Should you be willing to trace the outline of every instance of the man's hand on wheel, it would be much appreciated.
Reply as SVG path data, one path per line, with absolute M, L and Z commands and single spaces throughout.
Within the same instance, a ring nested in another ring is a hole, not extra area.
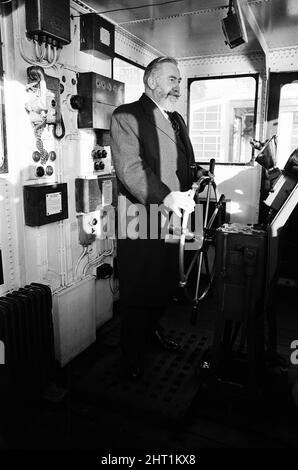
M 169 193 L 166 197 L 163 202 L 166 207 L 175 213 L 179 217 L 183 217 L 180 208 L 190 213 L 194 211 L 195 202 L 191 196 L 191 190 L 183 192 L 177 191 L 173 191 Z
M 201 167 L 198 167 L 197 172 L 197 176 L 199 185 L 199 189 L 198 192 L 201 193 L 205 188 L 208 183 L 214 179 L 214 175 L 209 172 L 209 170 L 207 170 Z

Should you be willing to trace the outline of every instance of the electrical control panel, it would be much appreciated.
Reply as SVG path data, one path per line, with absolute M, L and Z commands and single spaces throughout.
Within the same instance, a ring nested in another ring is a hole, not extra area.
M 76 168 L 77 172 L 77 177 L 86 178 L 92 178 L 95 176 L 100 176 L 113 173 L 113 170 L 110 145 L 107 145 L 108 139 L 104 139 L 91 129 L 79 129 L 80 141 L 80 147 L 82 156 Z
M 78 95 L 82 97 L 82 104 L 80 107 L 78 115 L 78 128 L 86 128 L 108 130 L 110 129 L 110 122 L 111 116 L 115 108 L 124 103 L 124 83 L 112 79 L 92 72 L 85 73 L 80 73 L 78 81 Z
M 53 183 L 56 181 L 57 173 L 57 157 L 56 152 L 52 150 L 43 155 L 37 150 L 33 150 L 31 154 L 31 163 L 22 169 L 22 180 L 27 183 L 32 182 L 39 182 L 42 184 L 49 183 Z
M 93 174 L 98 175 L 108 174 L 111 173 L 112 169 L 111 158 L 111 150 L 109 146 L 102 146 L 96 145 L 92 151 L 91 154 L 91 161 L 92 159 L 91 165 Z
M 47 182 L 56 180 L 56 161 L 57 157 L 53 143 L 53 133 L 55 138 L 62 138 L 56 132 L 56 126 L 61 124 L 62 119 L 61 115 L 60 94 L 60 81 L 57 77 L 53 77 L 46 74 L 41 66 L 32 66 L 27 69 L 28 82 L 25 108 L 33 128 L 35 143 L 35 147 L 32 148 L 31 159 L 31 163 L 23 172 L 23 180 L 39 179 L 40 178 L 47 179 Z
M 71 39 L 70 38 L 70 0 L 25 0 L 26 14 L 26 23 L 27 35 L 30 37 L 37 37 L 40 41 L 44 36 L 47 41 L 49 37 L 52 40 L 57 41 L 57 45 L 69 44 Z
M 101 59 L 109 59 L 114 57 L 114 43 L 115 29 L 114 25 L 95 13 L 91 13 L 80 16 L 80 50 L 93 55 Z
M 25 107 L 33 124 L 42 124 L 45 117 L 46 124 L 53 125 L 60 123 L 61 119 L 60 90 L 60 82 L 59 78 L 50 76 L 45 73 L 42 67 L 38 66 L 32 66 L 27 69 L 28 84 L 27 87 L 27 100 Z
M 111 166 L 110 149 L 109 147 L 102 147 L 97 145 L 91 152 L 91 156 L 93 160 L 93 168 L 94 172 L 100 172 L 105 170 L 108 174 L 111 170 Z
M 96 178 L 76 178 L 75 183 L 76 207 L 77 212 L 89 213 L 100 209 L 106 206 L 117 206 L 117 196 L 116 177 L 113 175 L 107 175 L 103 176 L 99 176 Z
M 54 222 L 68 218 L 67 183 L 60 183 L 58 184 L 44 184 L 26 185 L 23 189 L 24 205 L 25 223 L 29 226 L 39 226 Z
M 115 213 L 110 206 L 109 210 L 106 210 L 103 208 L 97 211 L 91 212 L 87 214 L 78 214 L 77 216 L 79 232 L 79 243 L 84 246 L 92 244 L 96 239 L 115 238 Z

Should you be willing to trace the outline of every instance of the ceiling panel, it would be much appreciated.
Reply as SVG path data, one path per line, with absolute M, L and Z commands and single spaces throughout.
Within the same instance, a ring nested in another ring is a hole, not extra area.
M 228 53 L 232 51 L 229 46 L 225 44 L 225 40 L 221 25 L 221 19 L 227 15 L 222 11 L 217 11 L 201 14 L 182 16 L 169 19 L 164 19 L 130 24 L 126 24 L 125 28 L 130 32 L 163 53 L 180 57 L 187 57 Z M 249 40 L 248 44 L 237 47 L 237 53 L 252 50 L 261 49 L 250 29 L 250 27 L 248 32 Z M 209 32 L 212 28 L 212 34 Z
M 118 24 L 141 19 L 151 19 L 158 18 L 162 16 L 169 16 L 179 14 L 183 12 L 189 12 L 202 9 L 219 8 L 223 7 L 228 4 L 228 0 L 176 0 L 172 3 L 168 3 L 170 0 L 143 0 L 139 1 L 135 0 L 126 0 L 122 1 L 108 0 L 88 0 L 84 2 L 93 8 L 93 9 L 106 15 L 113 21 Z M 158 3 L 164 3 L 164 5 L 154 5 Z M 121 9 L 121 11 L 111 11 L 111 10 Z M 144 7 L 141 5 L 151 5 Z M 132 8 L 137 6 L 139 8 Z
M 251 4 L 251 8 L 265 37 L 267 44 L 270 49 L 275 48 L 294 46 L 298 44 L 298 0 L 272 0 L 266 2 L 258 3 L 256 2 Z
M 225 43 L 224 36 L 221 25 L 221 20 L 226 16 L 229 0 L 185 0 L 154 6 L 154 3 L 166 2 L 168 0 L 143 0 L 139 2 L 132 0 L 119 1 L 111 0 L 86 0 L 85 2 L 97 12 L 101 13 L 109 20 L 117 24 L 162 53 L 172 55 L 178 58 L 219 54 L 238 54 L 262 50 L 255 35 L 245 20 L 248 37 L 248 43 L 232 49 Z M 269 48 L 292 46 L 297 44 L 298 18 L 298 0 L 247 0 L 255 16 Z M 143 6 L 140 8 L 129 9 L 137 6 Z M 115 9 L 121 9 L 121 11 L 110 11 Z

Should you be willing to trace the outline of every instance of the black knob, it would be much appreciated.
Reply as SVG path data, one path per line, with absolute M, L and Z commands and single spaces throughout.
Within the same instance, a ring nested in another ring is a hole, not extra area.
M 78 95 L 72 95 L 70 99 L 70 104 L 73 109 L 79 110 L 83 108 L 84 102 L 84 98 L 82 96 Z
M 97 171 L 102 170 L 106 167 L 105 166 L 104 162 L 100 161 L 96 161 L 94 164 L 94 170 Z
M 102 158 L 102 150 L 98 148 L 94 148 L 96 149 L 93 149 L 91 153 L 91 157 L 94 159 L 98 159 Z
M 53 174 L 54 170 L 52 166 L 48 165 L 46 168 L 46 173 L 49 177 L 50 176 Z
M 34 151 L 32 155 L 32 157 L 33 161 L 37 162 L 40 161 L 41 155 L 38 151 Z
M 35 171 L 35 175 L 38 177 L 40 177 L 44 176 L 44 168 L 42 166 L 38 166 Z
M 104 149 L 103 148 L 101 158 L 106 158 L 107 156 L 107 151 Z

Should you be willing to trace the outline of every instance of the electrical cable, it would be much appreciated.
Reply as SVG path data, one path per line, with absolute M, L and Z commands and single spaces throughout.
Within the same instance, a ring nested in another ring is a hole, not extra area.
M 97 12 L 94 13 L 96 14 L 104 14 L 114 12 L 130 10 L 144 8 L 149 7 L 160 6 L 180 2 L 185 0 L 172 0 L 168 1 L 159 3 L 138 5 L 131 7 L 121 8 L 108 10 Z M 72 18 L 83 16 L 91 13 L 84 13 L 80 15 L 72 15 Z
M 87 255 L 87 248 L 88 250 L 87 246 L 85 247 L 84 247 L 82 252 L 79 257 L 77 261 L 74 269 L 74 273 L 75 277 L 78 277 L 78 269 L 79 265 L 84 257 Z
M 88 270 L 91 268 L 97 267 L 103 263 L 105 258 L 110 256 L 113 255 L 114 251 L 114 245 L 112 242 L 112 245 L 110 249 L 108 250 L 106 250 L 99 254 L 94 258 L 90 260 L 89 259 L 83 268 L 83 273 L 84 277 L 86 275 Z
M 53 124 L 53 134 L 55 138 L 59 140 L 63 138 L 65 135 L 65 127 L 63 117 L 61 112 L 61 119 L 60 123 L 61 129 L 61 133 L 59 136 L 56 131 L 57 127 L 57 123 Z
M 16 30 L 16 39 L 19 44 L 19 50 L 20 54 L 24 61 L 32 65 L 40 66 L 44 69 L 52 67 L 55 65 L 59 57 L 56 46 L 52 47 L 54 48 L 54 55 L 53 60 L 49 63 L 45 64 L 41 61 L 44 59 L 45 51 L 45 49 L 42 50 L 41 57 L 35 42 L 34 46 L 34 50 L 37 61 L 34 60 L 27 56 L 24 50 L 23 45 L 23 41 L 21 29 L 21 25 L 19 15 L 19 8 L 17 8 L 16 11 L 16 21 L 17 25 Z

